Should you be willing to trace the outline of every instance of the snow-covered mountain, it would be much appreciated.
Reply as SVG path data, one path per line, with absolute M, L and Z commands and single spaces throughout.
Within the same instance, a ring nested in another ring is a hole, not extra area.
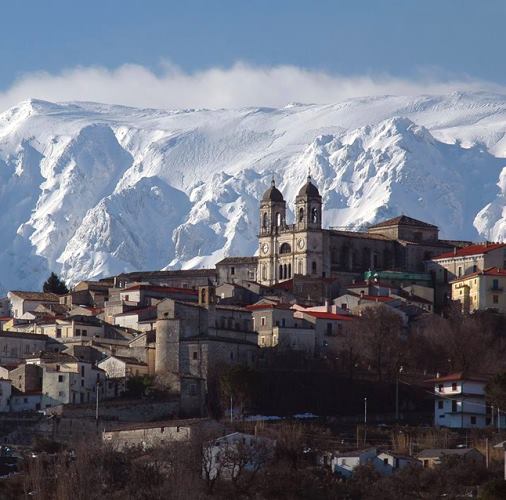
M 446 238 L 503 240 L 506 232 L 506 94 L 456 93 L 450 95 L 410 97 L 394 96 L 354 99 L 331 105 L 290 105 L 280 109 L 190 110 L 169 111 L 85 103 L 53 103 L 36 100 L 25 101 L 0 115 L 0 289 L 37 288 L 53 269 L 70 282 L 136 269 L 187 268 L 211 265 L 225 255 L 247 255 L 256 252 L 258 198 L 268 186 L 272 175 L 291 204 L 309 169 L 324 198 L 326 226 L 357 228 L 402 213 L 437 224 Z

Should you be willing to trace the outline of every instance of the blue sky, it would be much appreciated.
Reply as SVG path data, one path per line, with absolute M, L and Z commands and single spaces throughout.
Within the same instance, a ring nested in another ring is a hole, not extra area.
M 164 72 L 164 63 L 169 62 L 188 74 L 213 68 L 229 68 L 239 61 L 258 67 L 292 66 L 331 75 L 391 76 L 415 81 L 428 75 L 437 81 L 475 79 L 506 85 L 506 66 L 503 62 L 506 43 L 506 1 L 502 0 L 306 0 L 183 0 L 179 1 L 91 0 L 82 1 L 42 0 L 2 2 L 0 25 L 0 92 L 7 92 L 20 80 L 35 72 L 45 71 L 52 75 L 77 67 L 98 67 L 114 70 L 126 64 L 139 65 L 157 75 Z

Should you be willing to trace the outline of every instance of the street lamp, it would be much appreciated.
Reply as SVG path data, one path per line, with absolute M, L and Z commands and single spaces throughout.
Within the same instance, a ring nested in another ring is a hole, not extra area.
M 400 375 L 403 371 L 403 366 L 401 365 L 398 370 L 396 378 L 396 382 L 395 403 L 395 418 L 397 422 L 399 419 L 399 377 Z

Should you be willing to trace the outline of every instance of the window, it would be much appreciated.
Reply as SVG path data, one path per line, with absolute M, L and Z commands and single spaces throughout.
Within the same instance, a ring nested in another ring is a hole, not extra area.
M 192 354 L 192 358 L 195 360 L 199 359 L 198 358 L 198 352 L 196 351 L 195 350 Z
M 190 387 L 190 395 L 192 396 L 196 396 L 197 394 L 197 389 L 196 384 L 191 384 Z
M 327 322 L 326 329 L 326 334 L 330 336 L 331 334 L 332 336 L 332 324 L 330 321 L 328 324 Z
M 493 302 L 494 304 L 498 304 L 499 302 L 499 296 L 497 295 L 493 295 Z
M 81 330 L 80 329 L 76 329 L 76 335 L 79 336 L 81 335 Z
M 261 317 L 261 326 L 265 326 L 266 324 L 266 317 Z
M 267 213 L 263 213 L 262 222 L 262 226 L 265 230 L 267 227 Z
M 441 392 L 439 393 L 443 392 L 443 384 L 439 384 L 438 387 L 438 392 Z
M 452 412 L 457 412 L 457 402 L 456 400 L 452 400 Z
M 315 261 L 313 261 L 312 264 L 312 273 L 315 274 L 316 274 L 317 270 L 317 265 Z
M 64 397 L 65 393 L 63 391 L 59 391 L 58 396 L 60 397 Z
M 260 339 L 260 344 L 261 346 L 265 346 L 265 338 L 263 335 Z
M 58 378 L 58 382 L 61 383 L 62 383 L 64 379 L 63 375 L 59 375 Z
M 477 264 L 473 265 L 472 272 L 477 272 L 477 265 L 475 265 Z M 475 281 L 476 283 L 476 280 Z
M 62 334 L 61 328 L 56 328 L 56 336 L 57 338 L 61 338 L 61 334 Z
M 317 208 L 313 208 L 311 213 L 311 217 L 312 223 L 317 223 L 318 221 L 318 210 Z
M 444 402 L 442 401 L 438 401 L 438 409 L 442 410 L 444 407 Z
M 471 425 L 476 425 L 476 416 L 472 416 L 471 415 L 470 420 Z
M 235 275 L 235 268 L 233 265 L 231 268 L 231 275 Z
M 457 383 L 452 383 L 452 391 L 457 391 Z
M 88 330 L 84 329 L 82 331 L 82 336 L 87 336 L 87 331 Z
M 84 379 L 82 379 L 81 382 L 81 387 L 84 387 Z
M 281 226 L 281 215 L 278 211 L 278 213 L 276 213 L 276 226 L 279 227 Z
M 388 465 L 388 458 L 384 458 L 383 461 L 384 465 Z
M 286 319 L 284 318 L 282 318 L 281 322 L 281 326 L 284 327 L 286 326 Z
M 462 275 L 462 268 L 460 265 L 458 268 L 458 277 L 461 277 Z
M 301 208 L 299 210 L 299 222 L 303 222 L 304 218 L 304 210 L 305 209 Z
M 492 288 L 495 290 L 498 290 L 499 288 L 499 280 L 497 279 L 493 279 L 493 284 Z
M 85 368 L 83 364 L 80 368 L 82 378 L 83 377 L 85 376 Z
M 284 254 L 291 253 L 291 247 L 288 243 L 284 242 L 280 247 L 280 254 Z

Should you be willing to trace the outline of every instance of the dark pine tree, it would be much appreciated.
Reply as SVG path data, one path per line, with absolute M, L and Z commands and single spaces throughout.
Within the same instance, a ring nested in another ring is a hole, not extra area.
M 43 291 L 47 293 L 54 293 L 60 295 L 67 294 L 69 290 L 68 289 L 64 281 L 59 278 L 53 271 L 49 277 L 43 285 Z

